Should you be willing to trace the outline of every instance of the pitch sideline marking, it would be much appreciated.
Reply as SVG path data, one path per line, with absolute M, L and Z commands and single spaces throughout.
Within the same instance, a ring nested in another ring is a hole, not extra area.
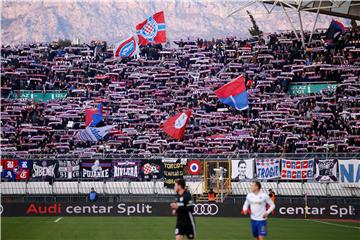
M 59 217 L 58 219 L 54 220 L 54 223 L 56 223 L 60 221 L 63 217 Z
M 306 221 L 310 221 L 324 224 L 335 226 L 347 228 L 356 229 L 360 230 L 360 227 L 346 225 L 333 223 L 326 222 L 317 220 L 313 220 L 309 219 Z

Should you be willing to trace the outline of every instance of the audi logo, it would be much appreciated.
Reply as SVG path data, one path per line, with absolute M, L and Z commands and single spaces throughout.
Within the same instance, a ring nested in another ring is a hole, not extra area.
M 212 204 L 195 204 L 194 209 L 194 215 L 212 216 L 216 215 L 219 211 L 219 207 L 215 204 L 211 203 Z

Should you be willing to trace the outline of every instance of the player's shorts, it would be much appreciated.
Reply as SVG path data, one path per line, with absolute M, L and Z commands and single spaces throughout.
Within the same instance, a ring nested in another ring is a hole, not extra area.
M 175 235 L 180 235 L 185 236 L 189 239 L 194 239 L 195 237 L 195 226 L 192 225 L 192 224 L 189 224 L 185 225 L 177 225 L 175 231 Z
M 261 221 L 251 220 L 251 223 L 252 233 L 255 238 L 258 238 L 260 236 L 267 236 L 267 221 L 265 220 Z

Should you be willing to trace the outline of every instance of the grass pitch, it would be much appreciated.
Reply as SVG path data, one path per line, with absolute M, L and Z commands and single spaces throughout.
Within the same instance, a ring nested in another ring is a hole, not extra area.
M 122 240 L 170 240 L 174 238 L 175 217 L 65 217 L 61 218 L 57 217 L 1 217 L 1 239 L 6 240 L 113 240 L 117 239 Z M 269 219 L 268 228 L 269 234 L 267 240 L 330 240 L 349 239 L 360 240 L 360 222 L 331 222 L 314 220 L 292 219 L 274 219 Z M 241 218 L 216 218 L 196 217 L 197 233 L 197 239 L 202 240 L 242 240 L 253 239 L 250 230 L 250 223 L 249 219 Z

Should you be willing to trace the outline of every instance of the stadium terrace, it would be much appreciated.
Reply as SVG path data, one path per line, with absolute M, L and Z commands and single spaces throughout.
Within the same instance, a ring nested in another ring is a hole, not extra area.
M 64 45 L 64 42 L 20 44 L 13 46 L 1 46 L 1 182 L 1 227 L 7 239 L 125 239 L 192 239 L 198 234 L 200 239 L 249 239 L 264 240 L 267 235 L 267 220 L 271 221 L 269 239 L 317 239 L 337 240 L 341 237 L 355 240 L 359 235 L 360 197 L 360 34 L 358 26 L 346 30 L 341 22 L 333 20 L 327 31 L 304 32 L 301 42 L 295 32 L 287 31 L 257 35 L 244 40 L 238 38 L 182 40 L 167 42 L 164 11 L 159 11 L 136 25 L 136 33 L 113 47 L 102 41 Z M 250 214 L 251 232 L 242 230 L 249 227 L 248 220 L 240 219 Z M 292 222 L 286 218 L 298 218 Z
M 164 48 L 160 45 L 152 45 L 142 48 L 139 59 L 116 61 L 112 56 L 111 49 L 105 44 L 100 48 L 93 43 L 62 48 L 49 44 L 20 45 L 15 47 L 2 46 L 2 107 L 2 153 L 56 154 L 70 153 L 81 157 L 106 151 L 111 153 L 130 154 L 201 153 L 205 154 L 234 153 L 261 153 L 284 152 L 288 153 L 315 152 L 325 152 L 329 149 L 336 152 L 359 152 L 359 53 L 358 32 L 346 32 L 334 48 L 328 49 L 323 40 L 325 34 L 317 30 L 309 47 L 303 50 L 292 32 L 271 34 L 265 38 L 241 40 L 231 38 L 219 40 L 178 41 L 175 48 Z M 84 127 L 84 116 L 86 108 L 95 108 L 99 102 L 103 102 L 104 119 L 102 125 L 117 124 L 118 133 L 109 135 L 105 141 L 90 144 L 76 139 L 76 133 Z M 241 73 L 245 76 L 250 108 L 246 111 L 238 111 L 219 102 L 213 91 Z M 182 141 L 168 138 L 159 127 L 164 120 L 182 110 L 193 108 L 193 114 Z

